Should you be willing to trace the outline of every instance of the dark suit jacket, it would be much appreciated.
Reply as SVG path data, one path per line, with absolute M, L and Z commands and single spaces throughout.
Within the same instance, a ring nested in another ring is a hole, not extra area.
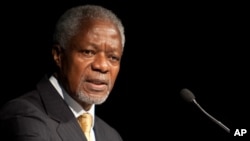
M 5 139 L 9 141 L 69 141 L 87 141 L 76 119 L 73 114 L 64 101 L 60 96 L 56 90 L 49 81 L 48 77 L 44 77 L 37 85 L 36 89 L 16 99 L 9 102 L 4 106 L 2 108 L 0 114 L 0 128 L 1 140 Z M 95 130 L 96 141 L 123 141 L 118 133 L 118 132 L 102 120 L 96 116 L 95 119 L 94 132 Z

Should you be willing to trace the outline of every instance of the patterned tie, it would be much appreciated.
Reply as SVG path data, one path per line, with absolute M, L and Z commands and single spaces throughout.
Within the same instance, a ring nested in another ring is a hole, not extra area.
M 78 121 L 82 129 L 82 130 L 84 133 L 88 141 L 91 141 L 90 130 L 91 130 L 92 122 L 92 117 L 89 113 L 85 113 L 83 114 L 78 117 Z

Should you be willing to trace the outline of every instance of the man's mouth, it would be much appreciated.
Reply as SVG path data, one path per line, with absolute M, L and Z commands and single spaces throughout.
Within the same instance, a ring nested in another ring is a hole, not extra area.
M 88 85 L 86 85 L 88 89 L 92 90 L 93 91 L 102 91 L 107 90 L 108 82 L 106 80 L 96 79 L 90 79 L 86 81 L 87 83 L 86 84 Z

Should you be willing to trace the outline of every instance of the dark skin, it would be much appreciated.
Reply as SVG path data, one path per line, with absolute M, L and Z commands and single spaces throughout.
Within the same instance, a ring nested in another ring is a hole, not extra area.
M 52 50 L 52 54 L 55 62 L 59 69 L 59 70 L 56 76 L 72 98 L 76 100 L 85 110 L 89 110 L 93 104 L 99 104 L 105 101 L 113 87 L 119 71 L 120 67 L 120 62 L 122 55 L 122 44 L 120 35 L 119 31 L 115 25 L 110 22 L 102 20 L 90 20 L 84 22 L 81 27 L 77 34 L 70 40 L 69 46 L 64 49 L 59 45 L 55 45 Z M 78 98 L 82 96 L 85 98 Z

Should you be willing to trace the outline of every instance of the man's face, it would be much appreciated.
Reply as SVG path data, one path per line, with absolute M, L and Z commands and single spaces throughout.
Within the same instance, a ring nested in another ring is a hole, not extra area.
M 63 51 L 63 56 L 61 59 L 61 66 L 59 66 L 62 72 L 63 77 L 66 88 L 69 93 L 73 97 L 78 101 L 83 102 L 89 104 L 99 104 L 105 101 L 113 87 L 119 71 L 120 67 L 120 62 L 122 55 L 122 47 L 120 34 L 116 27 L 112 24 L 108 22 L 99 20 L 92 21 L 84 23 L 84 27 L 73 37 L 68 48 Z

